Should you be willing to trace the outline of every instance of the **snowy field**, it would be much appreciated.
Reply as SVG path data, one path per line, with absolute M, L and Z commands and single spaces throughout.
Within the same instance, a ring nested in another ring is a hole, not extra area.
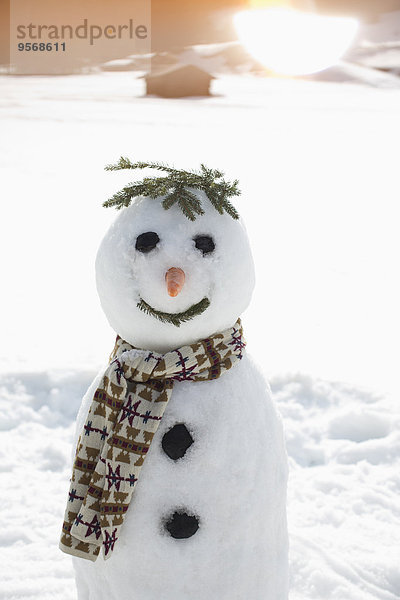
M 95 250 L 114 213 L 101 207 L 102 202 L 132 177 L 127 173 L 105 173 L 102 166 L 125 154 L 134 159 L 164 160 L 187 168 L 204 162 L 240 179 L 243 195 L 236 203 L 247 224 L 256 261 L 258 282 L 252 304 L 243 319 L 250 351 L 269 377 L 285 426 L 290 464 L 288 511 L 291 546 L 291 600 L 394 600 L 400 598 L 400 423 L 398 367 L 399 318 L 398 143 L 400 136 L 400 90 L 383 90 L 354 85 L 228 77 L 216 81 L 213 98 L 179 100 L 143 99 L 143 82 L 126 73 L 44 78 L 0 78 L 2 218 L 0 222 L 0 250 L 2 256 L 0 422 L 0 599 L 76 600 L 71 560 L 56 549 L 68 485 L 74 419 L 85 388 L 112 348 L 113 336 L 98 305 L 93 276 Z

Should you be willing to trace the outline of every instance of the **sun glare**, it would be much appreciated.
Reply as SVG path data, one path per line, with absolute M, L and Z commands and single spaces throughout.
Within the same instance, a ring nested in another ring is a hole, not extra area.
M 303 13 L 292 9 L 272 7 L 265 9 L 248 10 L 235 14 L 234 22 L 240 41 L 256 59 L 274 72 L 286 75 L 295 75 L 308 74 L 323 70 L 337 63 L 349 47 L 354 39 L 359 24 L 355 19 L 344 17 L 329 17 L 308 13 Z

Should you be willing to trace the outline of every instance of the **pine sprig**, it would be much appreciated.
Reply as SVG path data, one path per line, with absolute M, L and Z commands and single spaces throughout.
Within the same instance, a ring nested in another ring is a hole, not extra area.
M 121 157 L 117 163 L 107 165 L 105 169 L 111 171 L 126 169 L 140 169 L 151 168 L 168 174 L 163 177 L 144 177 L 142 181 L 128 184 L 102 205 L 106 207 L 115 207 L 119 209 L 129 206 L 133 198 L 137 196 L 145 196 L 153 198 L 162 197 L 162 205 L 166 210 L 177 204 L 183 213 L 189 220 L 194 221 L 198 215 L 205 214 L 200 200 L 192 190 L 202 190 L 206 195 L 216 210 L 221 214 L 225 212 L 235 219 L 239 219 L 239 214 L 228 199 L 241 193 L 238 187 L 238 179 L 230 182 L 224 180 L 222 171 L 211 169 L 202 164 L 199 171 L 179 170 L 159 162 L 140 162 L 132 163 L 127 157 Z
M 181 323 L 186 322 L 198 315 L 203 313 L 207 309 L 210 304 L 209 299 L 205 297 L 202 300 L 185 311 L 180 313 L 168 313 L 156 310 L 142 299 L 137 304 L 138 308 L 147 314 L 151 315 L 164 323 L 169 323 L 177 327 L 179 327 Z

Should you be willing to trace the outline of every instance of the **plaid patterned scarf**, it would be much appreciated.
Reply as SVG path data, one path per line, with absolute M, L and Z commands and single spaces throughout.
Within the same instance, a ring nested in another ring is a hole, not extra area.
M 118 336 L 110 361 L 92 401 L 84 427 L 79 437 L 60 543 L 61 550 L 69 554 L 95 561 L 103 545 L 104 558 L 109 558 L 114 548 L 150 445 L 172 393 L 174 381 L 202 381 L 217 379 L 241 359 L 245 345 L 240 318 L 234 327 L 194 344 L 185 346 L 162 355 L 148 351 L 137 350 Z

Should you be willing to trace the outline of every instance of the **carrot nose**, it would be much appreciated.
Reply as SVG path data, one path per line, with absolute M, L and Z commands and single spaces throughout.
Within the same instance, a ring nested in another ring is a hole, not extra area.
M 167 271 L 165 276 L 168 294 L 172 297 L 176 297 L 182 289 L 185 281 L 185 274 L 183 270 L 179 268 L 173 267 Z

